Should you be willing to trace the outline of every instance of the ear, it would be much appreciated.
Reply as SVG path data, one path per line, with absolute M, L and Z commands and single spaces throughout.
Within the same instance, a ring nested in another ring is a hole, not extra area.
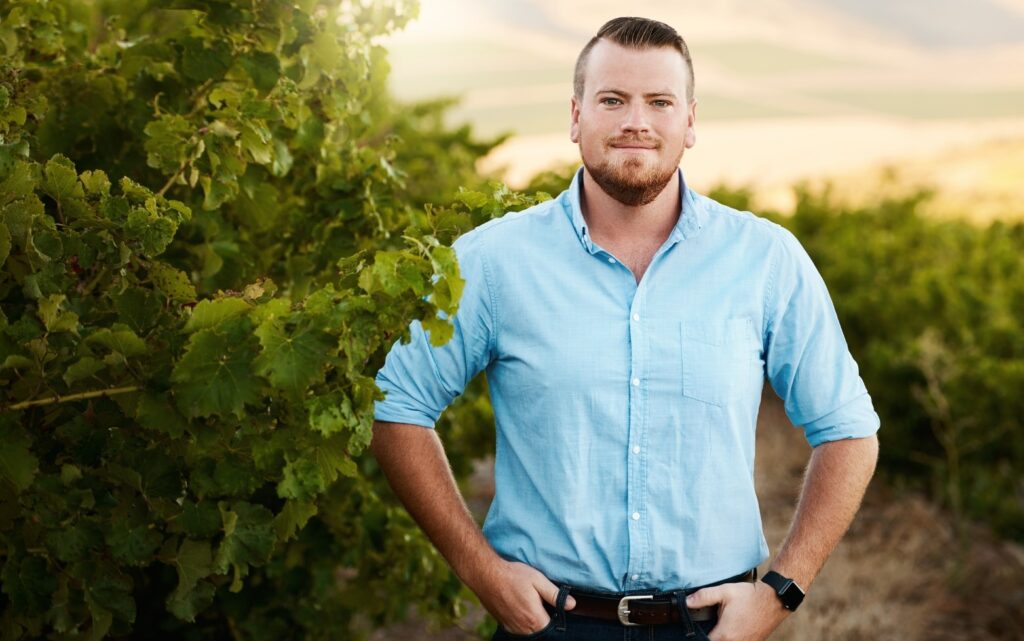
M 694 98 L 690 103 L 687 116 L 688 124 L 684 140 L 685 148 L 692 148 L 696 142 L 696 136 L 695 127 L 697 102 Z
M 580 106 L 574 94 L 570 100 L 570 140 L 574 143 L 579 143 L 579 128 Z

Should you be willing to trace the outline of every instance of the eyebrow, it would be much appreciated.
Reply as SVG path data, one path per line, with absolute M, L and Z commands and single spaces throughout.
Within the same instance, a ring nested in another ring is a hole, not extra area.
M 643 94 L 643 98 L 666 97 L 677 98 L 673 92 L 669 91 L 661 91 L 657 92 L 651 92 Z M 629 93 L 620 90 L 609 88 L 602 88 L 595 93 L 598 95 L 605 93 L 609 93 L 624 97 L 630 97 Z

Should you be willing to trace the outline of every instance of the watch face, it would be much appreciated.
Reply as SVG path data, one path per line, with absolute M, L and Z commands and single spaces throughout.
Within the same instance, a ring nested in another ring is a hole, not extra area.
M 774 589 L 783 606 L 783 607 L 791 611 L 795 610 L 802 602 L 804 598 L 804 593 L 802 589 L 796 582 L 774 571 L 770 571 L 761 579 Z
M 802 602 L 804 598 L 804 594 L 801 588 L 793 580 L 788 580 L 778 593 L 784 607 L 792 611 L 796 609 Z

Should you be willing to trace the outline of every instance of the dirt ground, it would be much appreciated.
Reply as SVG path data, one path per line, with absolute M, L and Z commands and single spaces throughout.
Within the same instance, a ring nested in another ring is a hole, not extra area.
M 815 581 L 800 611 L 786 620 L 770 638 L 775 641 L 1024 641 L 1024 547 L 998 540 L 982 528 L 969 529 L 964 542 L 958 543 L 952 525 L 940 509 L 918 496 L 894 491 L 876 477 L 850 530 Z M 758 425 L 757 461 L 772 461 L 772 465 L 756 465 L 756 479 L 767 539 L 773 555 L 784 537 L 796 503 L 803 472 L 810 450 L 798 429 L 792 429 L 777 398 L 770 391 L 765 394 Z M 465 627 L 432 633 L 416 618 L 374 633 L 370 641 L 470 641 L 478 638 L 468 631 L 485 614 L 478 608 L 467 616 Z M 493 471 L 488 461 L 480 465 L 468 503 L 476 514 L 483 514 L 493 493 Z M 884 448 L 884 425 L 880 437 Z

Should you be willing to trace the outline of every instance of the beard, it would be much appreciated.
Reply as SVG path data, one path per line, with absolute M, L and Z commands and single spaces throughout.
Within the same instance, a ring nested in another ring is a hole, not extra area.
M 585 168 L 601 189 L 615 200 L 627 206 L 634 207 L 645 205 L 653 201 L 664 189 L 676 172 L 682 156 L 683 147 L 672 165 L 649 164 L 646 158 L 639 156 L 627 156 L 621 159 L 605 158 L 597 163 L 590 163 L 582 151 L 581 143 L 581 154 Z M 650 144 L 654 141 L 632 138 L 613 138 L 603 141 L 606 146 L 626 144 L 631 143 Z M 662 149 L 659 142 L 655 150 Z

